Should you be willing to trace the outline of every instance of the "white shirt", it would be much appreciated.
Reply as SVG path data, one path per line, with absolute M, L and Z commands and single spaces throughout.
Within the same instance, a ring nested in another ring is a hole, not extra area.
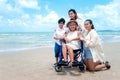
M 63 27 L 62 29 L 58 27 L 55 31 L 54 36 L 55 37 L 60 37 L 64 36 L 65 32 L 65 29 Z M 59 45 L 61 45 L 60 40 L 55 40 L 55 42 Z
M 101 44 L 100 38 L 99 37 L 97 33 L 93 28 L 87 35 L 86 34 L 85 40 L 86 38 L 85 47 L 88 47 L 90 50 L 93 57 L 93 61 L 96 62 L 98 61 L 105 62 L 105 58 Z
M 72 42 L 65 44 L 69 46 L 74 50 L 80 49 L 80 41 L 78 40 L 73 40 L 75 41 L 70 41 Z M 75 32 L 69 32 L 67 35 L 68 40 L 69 39 L 73 39 L 77 37 L 78 37 L 78 31 L 73 31 Z
M 82 21 L 81 20 L 77 18 L 76 21 L 78 24 L 78 28 L 79 26 L 80 31 L 82 31 L 84 27 L 82 27 Z

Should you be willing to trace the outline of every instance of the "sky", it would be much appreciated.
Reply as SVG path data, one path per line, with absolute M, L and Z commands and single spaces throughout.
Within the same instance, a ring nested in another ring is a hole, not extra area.
M 39 32 L 54 31 L 54 29 L 58 27 L 57 20 L 62 17 L 65 18 L 66 22 L 69 20 L 68 11 L 70 9 L 74 9 L 77 11 L 78 15 L 82 22 L 81 24 L 83 25 L 83 24 L 86 19 L 92 19 L 96 30 L 120 30 L 120 0 L 0 0 L 0 32 Z

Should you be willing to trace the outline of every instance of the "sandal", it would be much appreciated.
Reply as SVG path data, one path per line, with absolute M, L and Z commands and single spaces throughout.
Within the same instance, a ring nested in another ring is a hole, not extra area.
M 108 61 L 106 61 L 105 64 L 107 69 L 110 69 L 111 67 Z

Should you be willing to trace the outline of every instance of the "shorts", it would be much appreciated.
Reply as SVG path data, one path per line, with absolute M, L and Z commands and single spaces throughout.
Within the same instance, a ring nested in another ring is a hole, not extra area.
M 85 47 L 84 50 L 84 56 L 86 59 L 90 59 L 93 58 L 90 50 L 88 47 Z
M 62 45 L 57 45 L 59 44 L 55 43 L 54 51 L 55 53 L 55 57 L 63 56 L 62 55 Z

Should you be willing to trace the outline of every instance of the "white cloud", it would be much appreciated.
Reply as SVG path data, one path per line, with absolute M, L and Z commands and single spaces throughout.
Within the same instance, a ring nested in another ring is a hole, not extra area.
M 23 19 L 30 19 L 30 18 L 29 14 L 24 14 L 20 17 Z
M 50 9 L 48 5 L 45 5 L 44 7 L 48 14 L 47 15 L 43 14 L 32 14 L 26 13 L 22 7 L 36 9 L 39 11 L 40 11 L 40 8 L 38 4 L 38 0 L 15 0 L 15 6 L 13 6 L 9 3 L 7 3 L 7 0 L 0 0 L 0 6 L 1 4 L 0 13 L 0 27 L 8 27 L 15 28 L 15 27 L 22 31 L 26 30 L 36 31 L 40 31 L 45 30 L 43 31 L 50 30 L 55 30 L 51 28 L 55 28 L 57 26 L 57 22 L 60 17 L 59 16 L 57 12 Z M 94 22 L 95 27 L 97 30 L 100 29 L 120 29 L 119 24 L 120 26 L 120 6 L 120 0 L 115 0 L 106 5 L 97 5 L 90 11 L 86 13 L 78 13 L 78 14 L 83 21 L 88 18 L 92 19 Z M 1 14 L 2 12 L 2 16 Z
M 5 3 L 6 3 L 7 0 L 0 0 L 0 4 Z
M 4 17 L 2 18 L 7 17 L 17 17 L 23 13 L 23 11 L 18 5 L 17 7 L 17 3 L 13 5 L 15 5 L 14 7 L 12 4 L 8 3 L 8 0 L 0 0 L 0 15 L 2 15 Z
M 3 12 L 10 10 L 11 10 L 12 6 L 6 2 L 8 1 L 6 0 L 0 0 L 0 11 L 5 11 Z
M 51 8 L 50 10 L 48 5 L 47 3 L 45 6 L 45 10 L 49 12 L 50 11 L 51 11 Z
M 42 19 L 42 15 L 38 14 L 40 15 L 35 15 L 35 17 L 37 20 L 41 20 Z
M 14 21 L 10 19 L 8 19 L 8 24 L 14 24 Z
M 44 18 L 44 22 L 50 23 L 54 23 L 57 22 L 58 18 L 59 18 L 58 14 L 54 11 L 52 11 Z
M 43 24 L 44 24 L 43 18 L 44 19 L 42 15 L 38 14 L 40 15 L 35 15 L 34 17 L 35 21 L 35 25 L 36 23 L 39 27 Z
M 57 13 L 55 11 L 51 11 L 46 15 L 44 16 L 40 14 L 38 14 L 31 16 L 29 14 L 25 14 L 21 15 L 21 17 L 17 19 L 18 18 L 13 19 L 9 19 L 7 20 L 8 24 L 11 28 L 18 27 L 19 28 L 20 27 L 24 27 L 22 28 L 27 29 L 33 31 L 43 31 L 44 30 L 45 31 L 50 30 L 54 30 L 54 27 L 56 27 L 58 18 L 59 17 Z
M 40 9 L 39 5 L 38 4 L 38 0 L 18 0 L 19 3 L 21 7 L 30 8 L 36 9 Z
M 96 28 L 99 29 L 114 29 L 112 30 L 116 29 L 120 29 L 120 21 L 119 23 L 120 19 L 120 7 L 119 9 L 120 4 L 120 0 L 113 0 L 113 1 L 106 5 L 97 5 L 92 9 L 94 10 L 92 10 L 87 13 L 83 14 L 79 13 L 79 16 L 84 20 L 88 18 L 92 19 L 94 22 Z
M 40 15 L 37 15 L 33 16 L 33 24 L 31 24 L 35 26 L 33 26 L 34 30 L 36 27 L 36 29 L 40 29 L 45 31 L 50 30 L 55 30 L 52 28 L 56 27 L 58 18 L 59 18 L 59 16 L 55 11 L 51 11 L 46 15 L 45 16 L 38 14 Z

